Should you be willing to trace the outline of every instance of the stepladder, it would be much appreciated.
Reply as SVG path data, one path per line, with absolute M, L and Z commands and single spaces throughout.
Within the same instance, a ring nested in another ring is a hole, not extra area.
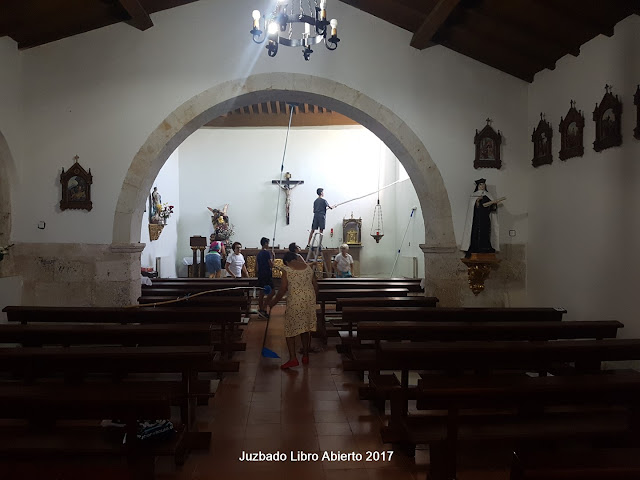
M 323 233 L 318 232 L 314 232 L 311 243 L 308 250 L 306 260 L 307 263 L 313 263 L 314 272 L 318 263 L 318 256 L 322 261 L 322 245 Z

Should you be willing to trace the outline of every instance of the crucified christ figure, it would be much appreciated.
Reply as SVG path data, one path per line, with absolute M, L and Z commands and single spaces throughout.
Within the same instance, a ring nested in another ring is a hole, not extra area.
M 290 208 L 291 200 L 290 196 L 291 190 L 297 186 L 302 184 L 305 182 L 301 180 L 291 180 L 291 176 L 290 172 L 286 172 L 282 181 L 278 180 L 272 180 L 272 184 L 276 184 L 280 186 L 284 191 L 285 195 L 285 204 L 286 224 L 289 225 L 290 221 Z

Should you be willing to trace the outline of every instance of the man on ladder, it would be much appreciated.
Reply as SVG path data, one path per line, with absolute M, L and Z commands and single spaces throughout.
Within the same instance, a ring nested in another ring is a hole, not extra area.
M 311 229 L 308 241 L 308 251 L 306 261 L 309 262 L 312 254 L 314 255 L 312 261 L 317 262 L 318 255 L 322 248 L 322 243 L 323 231 L 325 227 L 326 213 L 326 208 L 333 209 L 323 197 L 323 188 L 318 188 L 317 191 L 318 198 L 314 201 L 313 208 L 314 215 Z M 319 232 L 315 231 L 319 228 Z

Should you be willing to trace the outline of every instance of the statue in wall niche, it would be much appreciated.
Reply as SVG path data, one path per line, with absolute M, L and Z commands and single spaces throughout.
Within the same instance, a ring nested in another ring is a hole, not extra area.
M 507 198 L 505 197 L 494 200 L 490 194 L 486 191 L 486 179 L 482 178 L 475 181 L 476 186 L 474 191 L 470 196 L 465 226 L 461 244 L 461 250 L 466 252 L 465 258 L 470 258 L 472 253 L 491 254 L 499 251 L 499 226 L 497 216 L 497 206 Z
M 161 196 L 158 190 L 155 186 L 152 192 L 149 197 L 149 223 L 154 224 L 159 224 L 163 223 L 161 215 L 162 209 L 162 205 Z

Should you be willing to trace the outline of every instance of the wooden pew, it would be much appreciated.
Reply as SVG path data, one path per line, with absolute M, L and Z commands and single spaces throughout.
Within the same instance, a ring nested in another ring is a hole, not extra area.
M 326 316 L 326 303 L 336 303 L 338 298 L 381 297 L 406 297 L 409 293 L 407 288 L 384 288 L 362 289 L 347 289 L 340 288 L 336 289 L 321 289 L 316 297 L 316 302 L 320 304 L 321 309 L 318 315 L 318 334 L 325 344 L 327 343 Z
M 47 324 L 0 324 L 0 344 L 15 343 L 27 346 L 59 345 L 63 346 L 82 345 L 158 346 L 169 345 L 210 345 L 217 351 L 246 351 L 246 344 L 238 342 L 223 342 L 218 331 L 214 331 L 211 324 L 132 324 L 128 325 L 94 324 L 62 325 L 53 323 Z
M 23 324 L 34 323 L 67 323 L 71 324 L 104 323 L 134 324 L 191 323 L 214 324 L 219 330 L 219 336 L 222 350 L 230 352 L 236 348 L 226 346 L 235 342 L 239 334 L 237 329 L 241 319 L 241 308 L 231 306 L 207 308 L 174 308 L 170 307 L 130 308 L 108 307 L 48 307 L 26 306 L 8 306 L 3 309 L 9 322 L 19 322 Z
M 409 442 L 430 444 L 431 469 L 429 477 L 433 480 L 447 480 L 456 477 L 457 454 L 459 442 L 500 442 L 508 448 L 522 441 L 548 442 L 599 439 L 631 440 L 638 434 L 637 407 L 640 397 L 640 372 L 628 370 L 566 377 L 538 377 L 502 375 L 489 376 L 431 377 L 418 389 L 418 399 L 422 407 L 431 410 L 429 415 L 396 415 L 403 410 L 402 392 L 397 390 L 392 399 L 392 425 L 404 425 Z M 447 410 L 446 415 L 433 414 L 439 410 Z
M 353 280 L 338 282 L 340 281 L 334 281 L 326 282 L 318 279 L 319 290 L 321 291 L 325 289 L 337 289 L 341 288 L 348 289 L 365 289 L 369 288 L 373 289 L 386 288 L 405 288 L 410 292 L 424 292 L 419 283 L 411 282 L 392 281 L 384 282 L 379 282 L 363 281 L 359 279 L 351 279 Z
M 513 456 L 510 480 L 637 480 L 640 476 L 640 448 L 593 448 L 572 450 L 566 449 L 557 451 L 521 449 L 517 448 Z
M 501 322 L 524 321 L 560 321 L 567 310 L 560 308 L 464 308 L 428 307 L 418 306 L 414 307 L 396 306 L 343 306 L 342 311 L 342 321 L 345 325 L 344 329 L 339 332 L 343 346 L 341 350 L 348 354 L 353 344 L 357 342 L 357 334 L 354 330 L 354 326 L 360 321 L 394 322 L 401 321 L 444 322 L 448 321 L 457 322 L 486 322 L 497 321 Z
M 63 374 L 68 382 L 75 383 L 86 381 L 96 374 L 108 374 L 117 380 L 125 379 L 132 374 L 147 373 L 179 373 L 182 379 L 176 392 L 176 384 L 171 380 L 165 383 L 155 380 L 149 383 L 141 382 L 147 388 L 161 387 L 163 392 L 173 395 L 172 401 L 178 400 L 181 407 L 181 421 L 189 428 L 195 424 L 195 401 L 198 393 L 193 391 L 193 385 L 198 378 L 198 374 L 222 371 L 238 371 L 240 363 L 227 360 L 220 360 L 210 346 L 113 347 L 92 347 L 80 346 L 75 348 L 55 347 L 40 348 L 36 347 L 0 348 L 0 372 L 31 382 L 59 373 Z
M 379 410 L 384 411 L 385 401 L 389 399 L 392 390 L 397 387 L 408 388 L 408 373 L 402 376 L 400 383 L 394 374 L 381 375 L 380 370 L 388 370 L 387 365 L 377 359 L 377 349 L 383 341 L 400 341 L 407 340 L 420 342 L 433 341 L 542 341 L 565 339 L 594 339 L 615 338 L 619 328 L 625 327 L 622 323 L 615 321 L 558 322 L 554 321 L 526 322 L 402 322 L 360 322 L 358 341 L 371 343 L 353 350 L 353 359 L 343 361 L 343 370 L 369 371 L 369 386 L 360 390 L 361 398 L 374 399 Z
M 561 340 L 550 342 L 504 341 L 483 342 L 479 341 L 433 342 L 411 342 L 407 343 L 389 342 L 380 343 L 377 350 L 377 364 L 387 369 L 401 371 L 401 387 L 392 392 L 391 396 L 396 398 L 395 417 L 399 424 L 403 423 L 402 416 L 406 416 L 408 399 L 412 398 L 414 390 L 410 390 L 408 384 L 408 372 L 425 370 L 458 373 L 466 371 L 510 371 L 551 372 L 557 364 L 575 363 L 574 374 L 579 374 L 599 371 L 601 361 L 640 360 L 640 339 L 605 339 L 603 340 Z M 390 427 L 383 430 L 383 438 L 387 442 L 394 441 L 394 427 L 390 422 Z
M 171 307 L 225 307 L 230 306 L 246 310 L 247 304 L 246 298 L 242 296 L 207 296 L 207 295 L 192 297 L 176 302 L 175 301 L 178 297 L 174 296 L 156 295 L 151 296 L 143 296 L 138 298 L 138 303 L 143 305 L 173 301 L 165 306 Z M 158 305 L 164 307 L 165 305 Z
M 373 308 L 388 307 L 436 307 L 439 301 L 438 297 L 414 296 L 406 297 L 373 297 L 351 298 L 338 298 L 336 301 L 336 311 L 341 311 L 345 307 L 369 307 Z
M 29 427 L 1 427 L 0 456 L 5 461 L 23 459 L 33 462 L 70 457 L 76 459 L 80 456 L 121 456 L 126 457 L 135 478 L 152 480 L 154 476 L 155 456 L 174 455 L 177 465 L 184 463 L 187 447 L 182 427 L 178 425 L 177 432 L 172 438 L 160 441 L 142 441 L 137 439 L 137 420 L 148 418 L 167 419 L 171 417 L 169 397 L 157 391 L 148 391 L 124 384 L 81 385 L 47 384 L 38 385 L 0 384 L 0 419 L 29 420 Z M 103 418 L 118 418 L 126 424 L 116 436 L 111 436 L 99 425 Z M 55 425 L 58 420 L 84 420 L 82 425 Z M 126 432 L 126 443 L 122 438 Z

